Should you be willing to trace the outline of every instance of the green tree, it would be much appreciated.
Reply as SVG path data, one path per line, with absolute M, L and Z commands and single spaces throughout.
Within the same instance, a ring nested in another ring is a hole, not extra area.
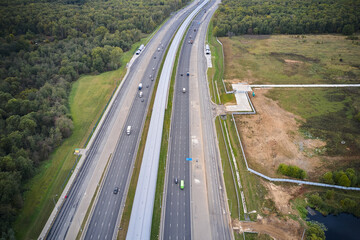
M 327 190 L 326 193 L 325 197 L 329 200 L 334 198 L 335 192 L 334 190 Z
M 322 181 L 327 184 L 334 184 L 333 176 L 332 172 L 328 172 L 324 174 L 322 178 Z
M 98 36 L 105 37 L 103 36 L 109 32 L 107 28 L 103 26 L 98 27 L 95 31 L 94 30 L 95 36 Z
M 348 24 L 344 26 L 342 32 L 344 35 L 352 35 L 354 32 L 354 26 L 352 24 Z
M 315 240 L 323 240 L 325 239 L 325 235 L 326 227 L 321 224 L 317 222 L 307 222 L 308 227 L 306 233 L 306 239 Z
M 342 186 L 349 187 L 351 185 L 351 181 L 349 179 L 346 174 L 343 174 L 339 179 L 338 184 Z
M 348 198 L 346 198 L 340 201 L 340 203 L 341 205 L 345 212 L 346 211 L 350 211 L 355 208 L 357 204 L 356 203 L 355 201 Z
M 118 47 L 115 47 L 111 50 L 110 55 L 110 68 L 113 69 L 118 69 L 121 65 L 121 58 L 123 53 L 122 49 Z

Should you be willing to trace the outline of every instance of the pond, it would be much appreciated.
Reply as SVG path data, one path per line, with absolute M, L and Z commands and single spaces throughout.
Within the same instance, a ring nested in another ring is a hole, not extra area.
M 355 239 L 359 239 L 360 233 L 360 218 L 355 217 L 355 216 L 350 214 L 342 213 L 338 215 L 331 215 L 323 216 L 320 212 L 314 211 L 315 215 L 308 214 L 308 220 L 311 220 L 319 222 L 325 225 L 327 229 L 325 232 L 326 240 L 332 240 L 345 239 L 350 240 Z

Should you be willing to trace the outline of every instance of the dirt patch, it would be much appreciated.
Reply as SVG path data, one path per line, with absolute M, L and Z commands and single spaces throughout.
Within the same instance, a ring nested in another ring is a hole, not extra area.
M 290 60 L 305 62 L 312 62 L 317 63 L 321 61 L 319 59 L 307 57 L 299 54 L 291 53 L 286 53 L 272 52 L 271 51 L 270 56 L 274 57 L 278 60 L 282 62 L 286 62 L 286 59 L 291 58 L 293 58 Z
M 257 115 L 241 116 L 236 116 L 237 125 L 241 135 L 246 154 L 250 167 L 272 177 L 278 176 L 276 171 L 280 163 L 295 165 L 305 170 L 308 174 L 310 179 L 314 177 L 313 171 L 322 165 L 321 159 L 315 154 L 317 149 L 323 147 L 326 143 L 319 140 L 305 139 L 300 134 L 298 130 L 301 122 L 305 120 L 279 107 L 277 103 L 271 99 L 264 96 L 269 89 L 256 89 L 256 98 L 252 98 L 253 103 L 257 111 Z
M 254 77 L 252 72 L 251 70 L 247 70 L 245 76 L 241 79 L 236 78 L 228 79 L 224 80 L 225 83 L 234 84 L 241 83 L 248 84 L 252 84 L 259 80 L 255 77 Z
M 277 209 L 279 211 L 283 214 L 299 214 L 291 207 L 290 202 L 290 200 L 294 198 L 298 195 L 299 191 L 302 187 L 297 185 L 291 186 L 287 186 L 285 187 L 280 185 L 276 185 L 270 182 L 264 181 L 263 180 L 263 184 L 268 190 L 268 194 L 267 198 L 270 198 L 274 202 Z
M 286 63 L 293 64 L 300 64 L 304 62 L 296 60 L 284 59 L 285 64 Z
M 234 230 L 240 233 L 247 232 L 256 232 L 270 235 L 272 237 L 275 239 L 301 239 L 303 231 L 304 230 L 297 221 L 290 219 L 280 219 L 274 215 L 263 218 L 259 217 L 256 222 L 241 222 L 237 219 L 232 221 L 232 223 Z

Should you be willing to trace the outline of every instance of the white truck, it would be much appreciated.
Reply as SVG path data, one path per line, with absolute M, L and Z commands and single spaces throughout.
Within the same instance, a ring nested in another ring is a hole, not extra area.
M 127 135 L 130 135 L 131 131 L 131 126 L 130 125 L 128 126 L 126 131 Z
M 143 86 L 141 82 L 138 87 L 139 90 L 141 90 Z

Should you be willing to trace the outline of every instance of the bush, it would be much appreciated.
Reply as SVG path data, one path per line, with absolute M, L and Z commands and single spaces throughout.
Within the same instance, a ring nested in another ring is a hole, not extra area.
M 295 178 L 302 179 L 306 178 L 306 172 L 300 168 L 296 166 L 292 165 L 290 165 L 280 164 L 277 171 L 282 174 L 287 176 Z
M 308 227 L 306 233 L 306 239 L 317 240 L 321 239 L 325 239 L 325 234 L 326 228 L 324 225 L 317 222 L 311 221 L 313 222 L 307 222 Z
M 322 182 L 323 182 L 327 184 L 334 184 L 333 176 L 332 172 L 328 172 L 324 174 L 322 178 Z
M 351 186 L 355 187 L 359 185 L 358 182 L 358 177 L 359 173 L 352 168 L 348 168 L 345 172 L 341 170 L 339 171 L 328 172 L 324 174 L 321 178 L 321 181 L 328 184 L 334 184 L 343 186 L 347 187 Z
M 314 194 L 310 195 L 309 199 L 309 203 L 314 207 L 318 208 L 322 208 L 324 205 L 324 203 L 322 199 L 319 195 L 320 194 L 315 193 L 317 194 Z

